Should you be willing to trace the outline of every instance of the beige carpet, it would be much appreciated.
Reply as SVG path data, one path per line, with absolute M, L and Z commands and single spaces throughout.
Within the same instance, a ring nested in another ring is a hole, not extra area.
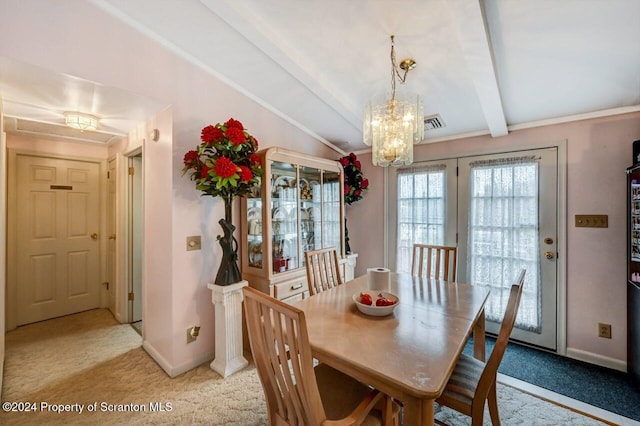
M 119 325 L 107 310 L 95 310 L 21 327 L 6 334 L 6 354 L 2 395 L 3 408 L 10 402 L 29 402 L 36 412 L 0 413 L 0 425 L 49 424 L 84 424 L 117 425 L 153 424 L 192 425 L 263 425 L 267 423 L 265 406 L 260 383 L 252 366 L 224 380 L 205 364 L 174 379 L 169 378 L 141 347 L 141 337 L 128 325 Z M 506 425 L 596 425 L 601 423 L 501 384 L 498 393 L 502 421 Z M 470 424 L 469 419 L 447 410 L 442 410 L 437 416 L 454 426 Z M 69 404 L 76 412 L 58 413 L 52 411 L 56 405 Z M 131 412 L 107 411 L 129 408 L 147 411 Z M 83 408 L 82 414 L 77 412 L 79 406 Z M 96 412 L 87 411 L 95 406 Z

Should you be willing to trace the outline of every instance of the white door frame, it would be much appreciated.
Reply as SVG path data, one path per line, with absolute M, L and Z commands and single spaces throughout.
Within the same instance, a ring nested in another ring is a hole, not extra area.
M 122 323 L 131 323 L 130 303 L 128 299 L 129 287 L 132 277 L 130 260 L 132 256 L 131 245 L 131 220 L 129 212 L 131 211 L 131 190 L 128 170 L 130 158 L 143 152 L 142 147 L 138 146 L 133 150 L 115 155 L 116 165 L 116 236 L 115 283 L 112 283 L 116 301 L 115 312 L 116 319 Z M 144 307 L 143 309 L 143 321 L 144 319 Z M 144 166 L 144 155 L 143 157 L 143 168 Z
M 99 175 L 99 191 L 98 195 L 101 205 L 105 205 L 106 187 L 106 176 L 107 164 L 106 160 L 84 157 L 79 157 L 17 149 L 7 149 L 7 164 L 8 168 L 7 181 L 7 281 L 5 305 L 6 311 L 6 330 L 11 330 L 17 328 L 17 290 L 16 286 L 17 274 L 16 266 L 17 262 L 17 238 L 15 222 L 17 218 L 17 177 L 16 168 L 18 155 L 25 155 L 37 157 L 81 161 L 85 162 L 98 163 L 100 168 Z M 103 255 L 106 251 L 106 225 L 106 209 L 99 208 L 99 252 L 100 282 L 105 282 L 105 268 Z M 106 288 L 102 287 L 100 292 L 105 292 Z M 105 300 L 101 293 L 100 301 Z
M 454 158 L 481 155 L 497 154 L 516 151 L 540 149 L 556 147 L 558 151 L 558 178 L 557 183 L 558 187 L 557 226 L 558 224 L 557 244 L 557 354 L 567 356 L 567 323 L 566 298 L 567 246 L 567 140 L 560 141 L 519 144 L 508 147 L 487 148 L 443 157 L 428 158 L 418 155 L 413 157 L 415 162 L 434 160 L 444 160 Z M 390 184 L 389 180 L 391 173 L 384 169 L 384 215 L 385 219 L 384 242 L 385 265 L 391 265 L 390 252 L 396 248 L 389 238 L 391 233 L 389 227 L 395 225 L 389 222 L 391 209 L 389 196 Z
M 127 283 L 127 291 L 134 294 L 135 301 L 128 300 L 128 322 L 133 322 L 137 320 L 136 312 L 140 313 L 140 319 L 142 319 L 141 311 L 142 305 L 142 292 L 141 288 L 142 274 L 144 222 L 143 207 L 143 187 L 142 183 L 143 173 L 143 163 L 142 148 L 136 150 L 128 156 L 128 167 L 134 169 L 134 174 L 128 173 L 128 192 L 129 207 L 126 212 L 129 235 L 129 255 L 126 260 L 129 273 L 129 279 Z M 136 201 L 136 179 L 139 179 L 139 187 L 137 188 L 140 192 Z M 135 167 L 138 160 L 139 162 L 139 167 Z M 138 220 L 136 220 L 136 215 L 139 215 Z M 139 280 L 137 284 L 135 280 Z

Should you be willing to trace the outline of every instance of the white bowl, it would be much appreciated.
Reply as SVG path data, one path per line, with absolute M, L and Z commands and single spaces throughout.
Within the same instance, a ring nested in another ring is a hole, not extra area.
M 390 293 L 382 291 L 364 291 L 356 293 L 352 296 L 353 300 L 360 312 L 367 315 L 374 316 L 386 316 L 391 314 L 398 305 L 399 300 L 398 297 Z M 384 297 L 395 302 L 393 305 L 385 306 L 376 306 L 375 304 L 380 294 Z M 371 295 L 373 303 L 372 305 L 367 305 L 360 302 L 361 298 L 361 294 L 367 294 Z

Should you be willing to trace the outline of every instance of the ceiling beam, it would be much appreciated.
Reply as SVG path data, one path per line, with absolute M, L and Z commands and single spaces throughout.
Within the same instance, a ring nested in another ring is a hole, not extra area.
M 484 114 L 486 122 L 492 137 L 508 135 L 508 130 L 498 85 L 489 33 L 483 6 L 480 0 L 457 0 L 444 2 L 450 9 L 452 20 L 457 29 L 460 45 L 466 60 L 469 72 L 475 87 L 476 92 Z

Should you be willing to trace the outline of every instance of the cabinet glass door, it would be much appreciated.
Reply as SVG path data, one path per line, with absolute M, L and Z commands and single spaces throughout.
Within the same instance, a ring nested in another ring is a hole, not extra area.
M 341 251 L 341 242 L 340 203 L 342 195 L 340 187 L 340 174 L 336 172 L 326 172 L 323 174 L 322 189 L 322 217 L 323 221 L 322 228 L 322 248 L 335 246 L 339 254 Z
M 272 221 L 271 238 L 271 243 L 273 259 L 272 266 L 274 274 L 300 267 L 299 256 L 298 217 L 298 196 L 297 167 L 289 163 L 278 162 L 274 161 L 271 165 L 272 178 L 272 186 L 270 213 Z
M 263 219 L 262 213 L 263 203 L 261 196 L 261 185 L 258 184 L 253 187 L 251 194 L 246 196 L 247 208 L 247 218 L 248 266 L 255 268 L 262 269 L 263 263 L 263 239 L 262 235 Z
M 304 252 L 321 248 L 322 246 L 322 199 L 323 197 L 321 184 L 322 180 L 322 175 L 321 170 L 313 167 L 300 166 L 300 212 L 301 218 L 300 222 L 302 254 L 304 267 Z

